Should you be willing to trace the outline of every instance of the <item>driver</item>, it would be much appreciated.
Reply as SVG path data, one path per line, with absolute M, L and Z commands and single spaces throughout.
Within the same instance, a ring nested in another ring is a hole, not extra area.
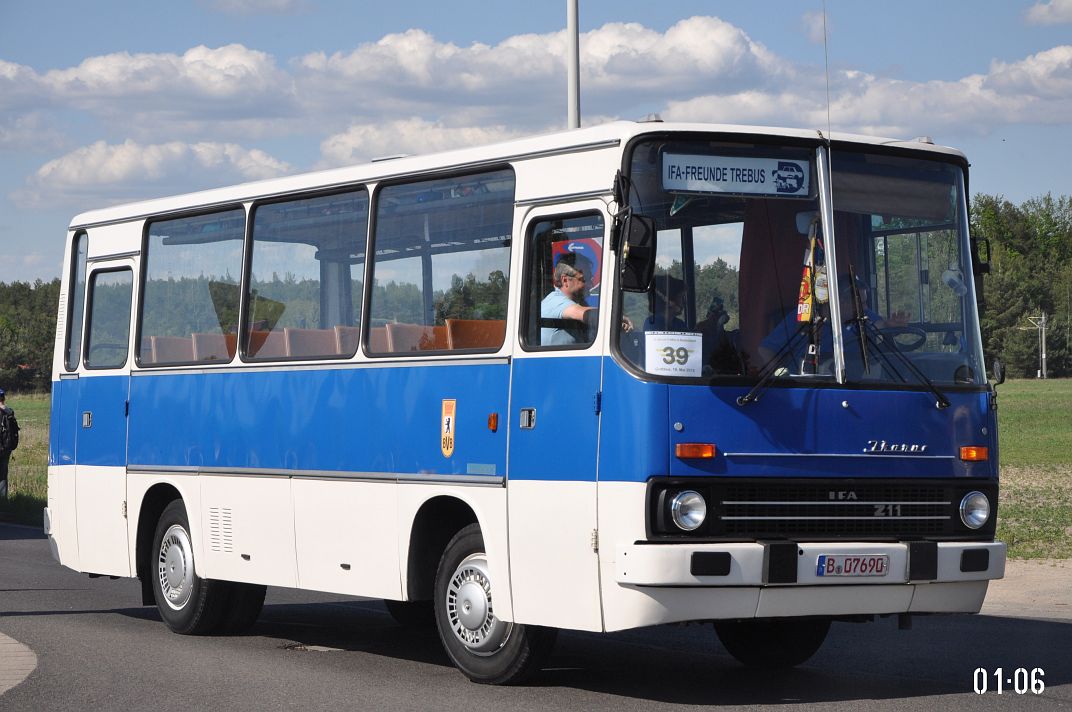
M 790 353 L 789 363 L 795 366 L 801 364 L 808 351 L 809 340 L 807 333 L 796 336 L 799 330 L 813 328 L 811 324 L 797 322 L 795 305 L 785 317 L 759 345 L 760 363 L 766 365 L 791 340 L 795 343 Z M 843 327 L 842 331 L 846 356 L 851 359 L 854 352 L 859 359 L 859 331 L 853 301 L 853 283 L 848 274 L 840 274 L 838 281 L 839 304 Z M 904 326 L 909 316 L 902 312 L 896 312 L 888 319 L 883 319 L 868 306 L 869 291 L 865 282 L 857 275 L 855 285 L 859 294 L 863 317 L 879 329 Z M 822 326 L 817 335 L 819 348 L 818 357 L 819 362 L 833 358 L 833 342 L 828 305 L 821 305 L 816 314 L 822 317 Z
M 587 305 L 587 277 L 592 274 L 590 261 L 575 253 L 568 253 L 561 256 L 554 268 L 552 281 L 555 288 L 541 302 L 541 319 L 566 320 L 576 321 L 576 328 L 546 327 L 541 328 L 541 345 L 567 345 L 581 343 L 587 340 L 580 335 L 585 333 L 584 325 L 585 315 L 596 308 Z

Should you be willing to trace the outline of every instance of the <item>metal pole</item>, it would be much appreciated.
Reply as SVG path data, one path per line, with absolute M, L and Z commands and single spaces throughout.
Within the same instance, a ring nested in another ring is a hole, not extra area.
M 1041 364 L 1042 378 L 1047 379 L 1046 349 L 1046 340 L 1047 318 L 1046 314 L 1044 311 L 1043 313 L 1040 326 L 1041 336 Z
M 568 129 L 580 128 L 579 59 L 578 0 L 567 0 L 567 23 L 568 45 L 567 70 L 568 116 Z
M 1041 317 L 1025 317 L 1038 332 L 1039 356 L 1039 368 L 1037 372 L 1037 377 L 1044 379 L 1047 377 L 1046 368 L 1046 338 L 1047 316 L 1044 311 Z

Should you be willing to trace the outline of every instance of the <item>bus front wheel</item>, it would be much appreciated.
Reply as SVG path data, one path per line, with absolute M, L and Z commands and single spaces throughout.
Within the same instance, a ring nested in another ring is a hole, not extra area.
M 825 640 L 830 626 L 830 618 L 783 618 L 779 619 L 759 619 L 715 621 L 714 626 L 719 639 L 728 652 L 741 663 L 748 667 L 764 669 L 782 669 L 799 665 L 814 655 Z
M 195 574 L 193 548 L 188 517 L 182 500 L 175 500 L 166 507 L 158 521 L 154 536 L 152 552 L 155 557 L 150 569 L 153 580 L 154 597 L 162 619 L 176 634 L 203 635 L 211 632 L 218 626 L 227 604 L 229 592 L 225 583 L 201 578 Z
M 440 561 L 436 574 L 434 608 L 437 631 L 448 655 L 456 667 L 473 682 L 502 685 L 520 682 L 536 671 L 549 654 L 555 640 L 555 630 L 536 626 L 515 624 L 501 620 L 495 615 L 493 586 L 482 536 L 478 525 L 471 524 L 457 533 L 448 544 Z

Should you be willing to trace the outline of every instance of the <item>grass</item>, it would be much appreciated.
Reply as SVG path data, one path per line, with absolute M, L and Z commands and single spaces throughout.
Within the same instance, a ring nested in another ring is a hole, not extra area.
M 1072 467 L 1066 465 L 1062 467 L 1022 467 L 1010 466 L 1003 468 L 999 506 L 997 538 L 1008 545 L 1010 557 L 1026 559 L 1057 559 L 1072 558 Z
M 997 537 L 1009 545 L 1010 556 L 1017 558 L 1072 558 L 1072 411 L 1072 379 L 1011 380 L 998 388 L 999 437 L 1002 482 Z
M 998 404 L 1001 462 L 1003 466 L 1026 467 L 1066 467 L 1072 465 L 1072 379 L 1039 379 L 1010 381 L 998 387 Z
M 20 426 L 20 445 L 12 454 L 9 463 L 9 500 L 0 504 L 0 517 L 38 526 L 42 523 L 42 511 L 47 499 L 48 430 L 49 426 L 50 398 L 47 394 L 24 395 L 8 394 L 7 405 L 14 409 Z
M 999 506 L 998 539 L 1008 544 L 1012 558 L 1072 558 L 1072 417 L 1072 380 L 1011 380 L 999 387 L 999 423 L 1002 484 Z M 0 517 L 35 525 L 41 524 L 41 511 L 47 500 L 48 426 L 50 403 L 48 395 L 12 395 L 7 402 L 16 410 L 21 427 L 21 446 L 12 455 L 9 478 L 10 500 L 0 504 Z

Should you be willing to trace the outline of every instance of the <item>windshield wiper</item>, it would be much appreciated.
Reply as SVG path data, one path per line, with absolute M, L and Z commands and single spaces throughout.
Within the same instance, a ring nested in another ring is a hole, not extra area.
M 868 355 L 869 343 L 886 365 L 903 383 L 908 381 L 888 358 L 887 353 L 893 353 L 908 370 L 915 376 L 917 380 L 928 388 L 936 398 L 936 407 L 940 409 L 949 407 L 951 403 L 945 395 L 939 391 L 933 382 L 902 352 L 893 339 L 884 334 L 869 318 L 864 311 L 854 268 L 850 265 L 849 270 L 854 316 L 851 322 L 856 325 L 860 347 L 862 364 L 865 373 L 871 370 Z
M 894 365 L 887 355 L 891 353 L 908 369 L 918 382 L 925 386 L 936 398 L 936 407 L 942 409 L 950 406 L 951 402 L 936 386 L 912 361 L 898 346 L 892 338 L 885 334 L 865 316 L 856 320 L 860 333 L 861 349 L 866 352 L 867 348 L 866 344 L 870 344 L 883 361 L 901 381 L 907 383 L 908 381 Z
M 778 373 L 786 356 L 794 351 L 802 335 L 806 333 L 808 329 L 814 328 L 816 333 L 820 333 L 823 317 L 817 315 L 813 322 L 801 322 L 795 331 L 781 348 L 771 358 L 764 366 L 759 373 L 759 380 L 753 388 L 744 396 L 738 397 L 737 404 L 743 406 L 758 400 L 760 393 L 766 389 Z M 810 346 L 808 358 L 813 358 L 818 348 L 818 344 L 813 342 Z

